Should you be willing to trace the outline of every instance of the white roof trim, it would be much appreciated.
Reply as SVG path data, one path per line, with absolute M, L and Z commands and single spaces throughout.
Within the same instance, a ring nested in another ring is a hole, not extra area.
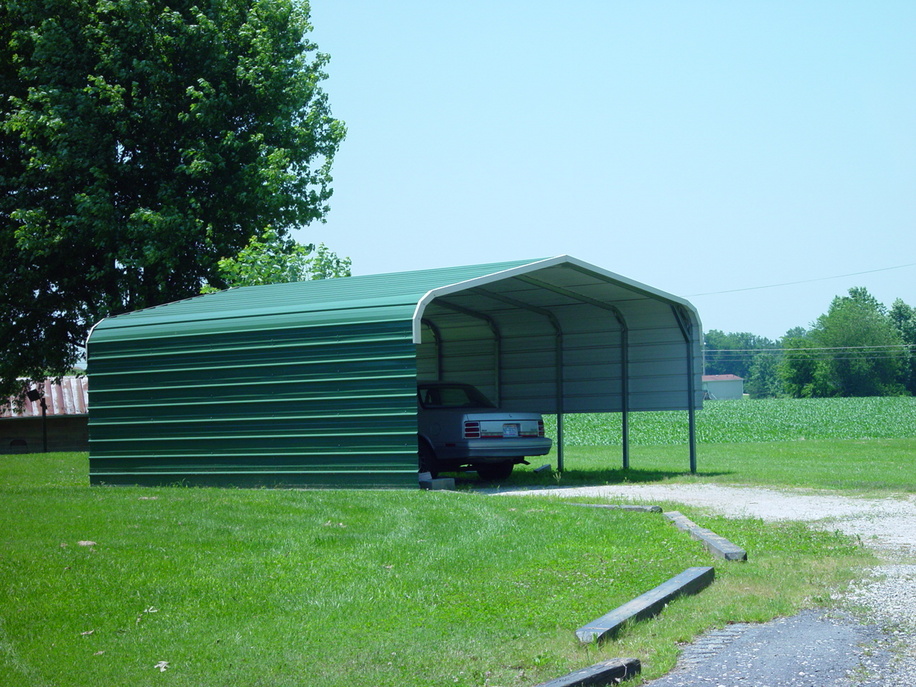
M 422 318 L 426 308 L 434 299 L 458 292 L 562 264 L 569 264 L 594 273 L 610 282 L 613 282 L 631 290 L 642 293 L 655 299 L 683 306 L 694 315 L 699 323 L 699 316 L 694 306 L 688 301 L 682 298 L 601 268 L 568 255 L 560 255 L 482 276 L 430 290 L 419 300 L 414 311 L 412 322 L 412 337 L 415 344 L 422 343 Z

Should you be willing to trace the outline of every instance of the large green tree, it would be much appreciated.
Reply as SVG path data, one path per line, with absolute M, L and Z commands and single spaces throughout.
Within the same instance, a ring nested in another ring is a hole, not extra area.
M 904 383 L 906 372 L 907 355 L 902 336 L 889 316 L 885 307 L 862 287 L 851 288 L 847 296 L 836 297 L 825 314 L 819 317 L 812 329 L 800 335 L 784 338 L 785 351 L 780 370 L 786 390 L 793 396 L 810 397 L 895 395 L 906 393 Z
M 16 377 L 40 378 L 62 374 L 79 358 L 88 328 L 102 317 L 198 294 L 203 282 L 223 286 L 217 263 L 221 257 L 235 255 L 269 226 L 280 234 L 324 217 L 331 192 L 330 166 L 345 129 L 333 116 L 321 87 L 326 59 L 306 37 L 310 29 L 306 0 L 3 0 L 0 4 L 0 266 L 4 288 L 0 301 L 0 396 L 16 391 Z

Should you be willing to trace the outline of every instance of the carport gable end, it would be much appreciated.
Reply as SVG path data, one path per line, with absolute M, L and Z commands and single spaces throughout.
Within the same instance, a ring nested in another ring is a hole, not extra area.
M 361 486 L 417 486 L 415 385 L 418 378 L 463 381 L 475 384 L 506 408 L 551 413 L 698 408 L 699 373 L 701 327 L 695 311 L 688 302 L 566 256 L 553 258 L 233 289 L 106 319 L 95 326 L 87 340 L 90 408 L 90 476 L 93 483 Z
M 563 468 L 562 415 L 573 412 L 622 412 L 624 420 L 623 465 L 629 468 L 628 415 L 631 410 L 689 410 L 690 468 L 696 470 L 694 410 L 701 405 L 701 325 L 694 307 L 685 300 L 565 255 L 515 266 L 430 290 L 418 303 L 412 323 L 414 341 L 418 346 L 419 378 L 471 382 L 509 411 L 557 413 L 558 470 Z

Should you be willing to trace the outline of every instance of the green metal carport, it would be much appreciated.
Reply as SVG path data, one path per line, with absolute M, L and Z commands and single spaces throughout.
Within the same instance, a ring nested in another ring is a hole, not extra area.
M 701 326 L 695 309 L 687 301 L 568 256 L 550 258 L 232 289 L 101 320 L 88 336 L 90 479 L 93 484 L 192 484 L 354 486 L 417 485 L 417 408 L 415 388 L 418 378 L 464 381 L 475 385 L 506 409 L 557 414 L 559 436 L 564 413 L 621 412 L 624 432 L 623 465 L 628 466 L 628 413 L 647 410 L 688 410 L 691 470 L 696 468 L 694 410 L 702 404 Z M 558 436 L 558 467 L 563 468 L 562 437 Z

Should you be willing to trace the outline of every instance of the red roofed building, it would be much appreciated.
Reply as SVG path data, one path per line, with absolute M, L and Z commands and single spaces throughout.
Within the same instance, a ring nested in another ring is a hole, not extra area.
M 88 393 L 87 378 L 70 376 L 62 378 L 58 385 L 48 381 L 37 387 L 28 387 L 39 391 L 46 408 L 43 417 L 41 400 L 30 400 L 24 396 L 20 399 L 10 398 L 0 409 L 0 454 L 35 452 L 44 451 L 46 436 L 48 451 L 88 451 Z

